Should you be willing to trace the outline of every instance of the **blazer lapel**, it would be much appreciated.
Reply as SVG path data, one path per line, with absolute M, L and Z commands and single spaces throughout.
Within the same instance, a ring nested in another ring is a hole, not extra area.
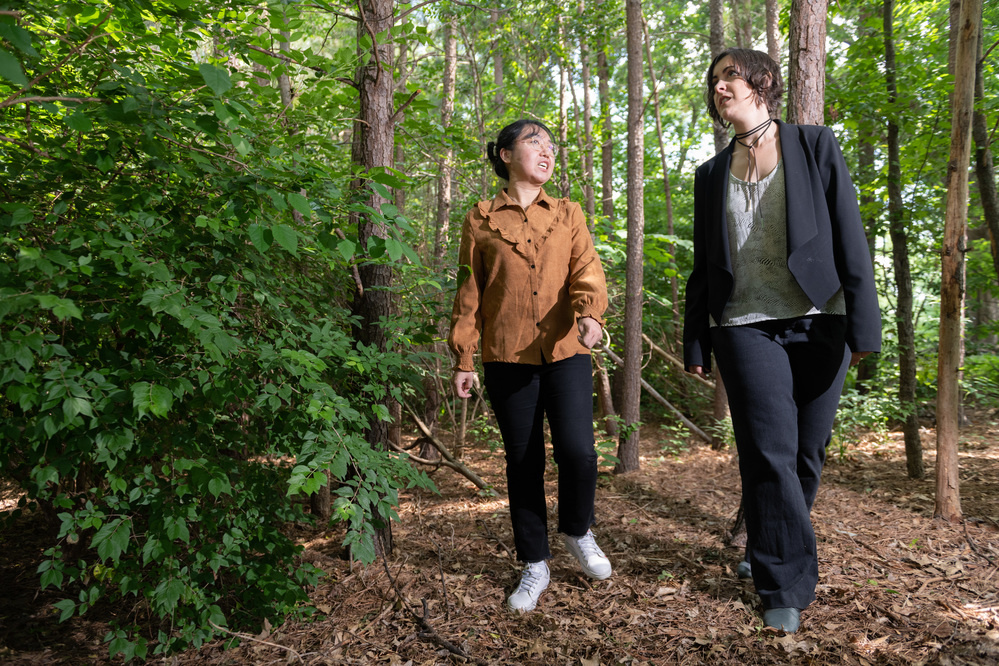
M 706 191 L 717 194 L 709 204 L 708 219 L 711 223 L 710 232 L 715 235 L 714 242 L 709 243 L 711 262 L 731 274 L 732 273 L 726 210 L 728 189 L 728 177 L 734 144 L 734 140 L 722 151 L 714 162 L 710 184 Z
M 778 121 L 780 135 L 782 156 L 784 163 L 787 225 L 788 257 L 817 235 L 811 184 L 808 180 L 808 174 L 812 172 L 808 167 L 808 158 L 801 143 L 800 134 L 795 126 Z

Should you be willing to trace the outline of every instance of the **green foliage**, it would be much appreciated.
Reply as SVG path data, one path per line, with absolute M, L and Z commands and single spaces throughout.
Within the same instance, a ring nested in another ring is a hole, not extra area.
M 5 51 L 0 55 L 2 198 L 0 209 L 0 392 L 0 471 L 58 522 L 57 538 L 39 569 L 41 584 L 67 594 L 56 606 L 62 620 L 85 613 L 100 601 L 122 605 L 121 619 L 106 638 L 110 653 L 130 659 L 201 645 L 226 628 L 252 627 L 297 611 L 321 572 L 296 558 L 301 549 L 284 531 L 287 525 L 313 522 L 306 500 L 332 478 L 335 522 L 342 524 L 355 558 L 373 561 L 374 515 L 394 519 L 399 487 L 433 485 L 399 456 L 372 449 L 363 434 L 377 419 L 386 419 L 383 401 L 411 383 L 419 356 L 410 345 L 412 323 L 386 321 L 398 342 L 390 354 L 354 342 L 354 319 L 345 305 L 350 265 L 373 255 L 390 262 L 413 258 L 405 219 L 386 210 L 388 237 L 358 251 L 348 214 L 380 215 L 349 191 L 353 174 L 332 134 L 350 124 L 354 95 L 334 79 L 333 64 L 313 50 L 287 50 L 291 63 L 246 47 L 270 48 L 270 35 L 253 32 L 255 21 L 294 32 L 305 19 L 289 4 L 263 8 L 153 3 L 69 5 L 45 2 L 24 10 L 18 22 L 0 16 Z M 276 84 L 281 73 L 312 82 L 296 107 L 283 109 Z M 369 174 L 369 188 L 398 184 L 388 172 Z M 315 129 L 311 135 L 288 131 L 300 124 Z
M 982 408 L 993 410 L 999 409 L 999 358 L 993 353 L 986 353 L 966 357 L 963 369 L 964 379 L 962 385 L 966 397 L 969 403 Z

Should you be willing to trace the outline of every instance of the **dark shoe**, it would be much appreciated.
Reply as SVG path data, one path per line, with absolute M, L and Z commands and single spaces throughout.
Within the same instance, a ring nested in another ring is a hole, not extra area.
M 781 629 L 788 633 L 793 633 L 797 631 L 800 625 L 800 610 L 792 607 L 790 608 L 778 608 L 768 609 L 764 611 L 763 617 L 765 625 L 777 629 Z
M 736 569 L 737 577 L 740 579 L 752 579 L 752 573 L 751 566 L 749 562 L 744 560 L 739 563 Z

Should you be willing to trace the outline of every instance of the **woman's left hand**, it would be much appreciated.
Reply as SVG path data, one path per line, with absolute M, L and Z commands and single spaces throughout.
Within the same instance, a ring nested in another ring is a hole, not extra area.
M 852 367 L 857 365 L 866 357 L 873 352 L 852 352 L 851 360 L 850 365 Z
M 591 317 L 581 317 L 578 321 L 578 326 L 579 334 L 578 339 L 586 348 L 591 349 L 599 342 L 602 337 L 602 327 L 596 320 Z

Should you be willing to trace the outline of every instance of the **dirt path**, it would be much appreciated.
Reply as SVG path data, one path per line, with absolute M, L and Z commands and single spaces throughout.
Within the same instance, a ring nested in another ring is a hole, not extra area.
M 927 480 L 907 480 L 900 436 L 852 443 L 847 457 L 831 456 L 815 507 L 821 574 L 817 601 L 802 614 L 802 630 L 791 636 L 763 629 L 752 584 L 735 578 L 740 551 L 726 546 L 726 533 L 738 506 L 738 476 L 732 454 L 698 447 L 677 454 L 663 453 L 654 428 L 644 429 L 642 471 L 624 476 L 601 475 L 598 487 L 598 540 L 613 562 L 615 573 L 608 581 L 589 582 L 553 536 L 552 583 L 535 611 L 521 618 L 506 612 L 504 602 L 518 580 L 502 478 L 502 455 L 483 446 L 467 451 L 466 461 L 501 492 L 495 497 L 480 496 L 466 480 L 444 470 L 433 475 L 442 494 L 408 493 L 394 529 L 396 551 L 390 562 L 354 571 L 342 557 L 339 534 L 303 534 L 307 557 L 331 575 L 311 596 L 317 613 L 312 622 L 290 622 L 225 651 L 220 642 L 166 662 L 178 665 L 241 664 L 581 664 L 980 664 L 999 663 L 999 428 L 986 424 L 966 433 L 961 458 L 964 525 L 950 525 L 932 519 L 933 455 L 927 454 Z M 3 663 L 98 663 L 105 653 L 96 627 L 87 662 L 76 661 L 64 650 L 0 652 Z M 933 451 L 933 432 L 927 431 L 924 446 Z M 555 503 L 554 484 L 550 484 L 550 505 Z

